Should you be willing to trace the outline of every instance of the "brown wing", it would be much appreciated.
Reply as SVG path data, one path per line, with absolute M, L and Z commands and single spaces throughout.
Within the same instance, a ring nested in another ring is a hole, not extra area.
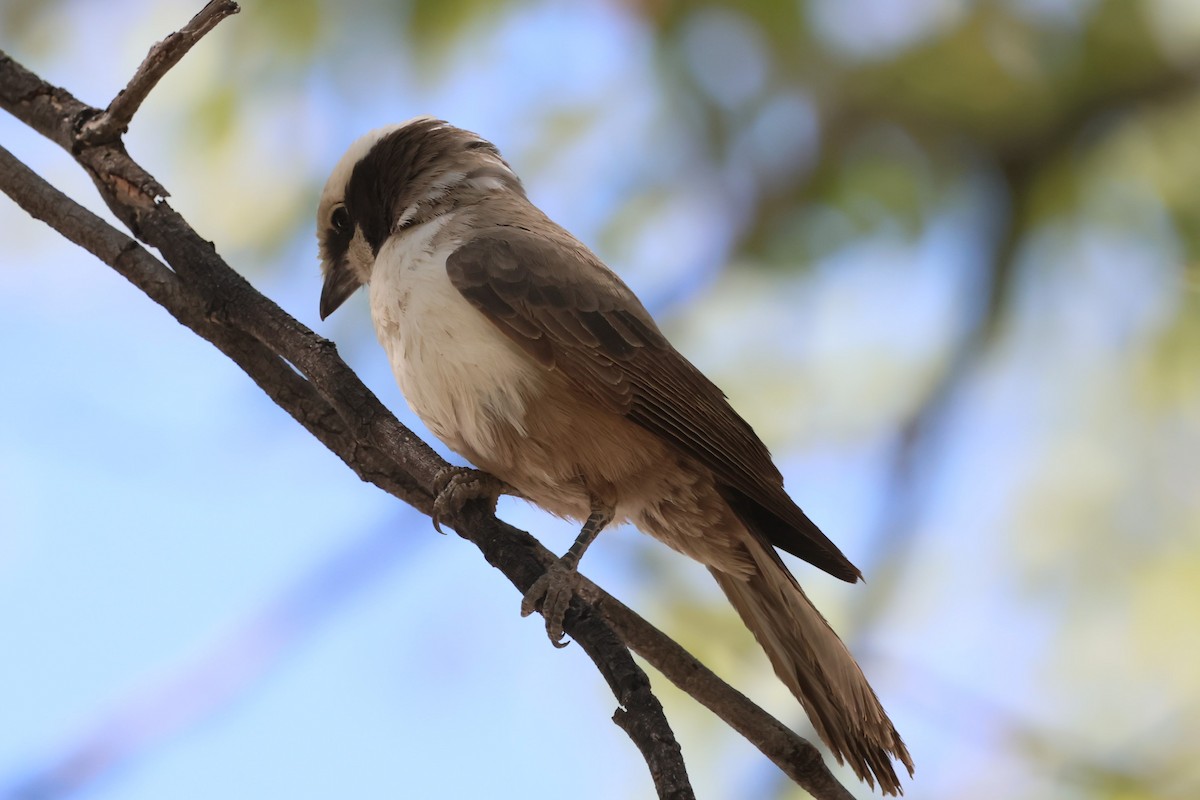
M 564 233 L 554 236 L 539 235 L 522 228 L 498 225 L 476 234 L 446 260 L 451 283 L 504 333 L 546 368 L 560 370 L 583 392 L 609 410 L 625 416 L 712 470 L 724 498 L 743 522 L 771 543 L 844 580 L 855 581 L 861 574 L 785 493 L 780 473 L 751 427 L 729 406 L 723 393 L 669 344 L 634 294 L 586 248 Z

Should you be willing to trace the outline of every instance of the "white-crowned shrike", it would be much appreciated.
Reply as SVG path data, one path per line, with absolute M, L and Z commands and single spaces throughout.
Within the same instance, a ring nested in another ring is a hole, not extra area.
M 401 389 L 415 413 L 448 446 L 537 506 L 584 525 L 575 546 L 532 589 L 522 609 L 527 613 L 541 602 L 552 640 L 557 642 L 577 560 L 602 527 L 623 520 L 705 565 L 766 653 L 778 675 L 803 705 L 823 741 L 862 778 L 893 795 L 901 790 L 891 759 L 913 770 L 907 750 L 854 659 L 784 565 L 775 548 L 794 554 L 842 580 L 855 582 L 861 573 L 787 495 L 766 447 L 718 389 L 669 343 L 634 294 L 598 257 L 529 201 L 518 178 L 491 142 L 438 120 L 424 117 L 373 131 L 354 143 L 335 167 L 320 198 L 317 226 L 324 279 L 320 317 L 331 315 L 360 285 L 369 284 L 371 317 Z

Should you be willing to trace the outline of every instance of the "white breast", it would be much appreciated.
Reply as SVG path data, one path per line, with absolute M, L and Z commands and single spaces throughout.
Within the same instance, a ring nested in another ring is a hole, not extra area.
M 370 282 L 370 307 L 377 335 L 387 353 L 397 380 L 411 408 L 433 433 L 453 449 L 469 457 L 494 451 L 500 426 L 524 435 L 527 399 L 541 378 L 538 369 L 483 314 L 471 305 L 450 282 L 445 267 L 446 258 L 458 245 L 457 237 L 447 234 L 446 225 L 454 226 L 454 214 L 448 214 L 387 240 L 378 254 Z

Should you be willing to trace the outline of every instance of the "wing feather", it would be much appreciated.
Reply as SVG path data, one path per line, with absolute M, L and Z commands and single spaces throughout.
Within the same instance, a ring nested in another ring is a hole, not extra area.
M 502 332 L 544 366 L 562 371 L 574 385 L 600 406 L 623 415 L 713 471 L 720 492 L 744 523 L 771 543 L 845 580 L 855 581 L 861 574 L 789 497 L 767 449 L 744 420 L 729 405 L 723 393 L 668 343 L 638 299 L 597 257 L 563 231 L 546 236 L 518 227 L 497 226 L 479 231 L 447 258 L 447 270 L 452 284 Z

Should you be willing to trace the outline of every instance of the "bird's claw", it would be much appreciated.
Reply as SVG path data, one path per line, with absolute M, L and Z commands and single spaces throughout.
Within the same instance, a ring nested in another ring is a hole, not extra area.
M 442 534 L 441 522 L 445 519 L 453 519 L 461 510 L 466 503 L 476 500 L 489 500 L 493 509 L 500 494 L 515 494 L 514 490 L 490 474 L 470 468 L 452 466 L 441 469 L 434 478 L 435 498 L 431 517 L 435 530 Z
M 551 643 L 557 648 L 564 648 L 570 643 L 563 640 L 565 633 L 563 627 L 565 615 L 579 583 L 579 575 L 576 570 L 565 565 L 559 560 L 551 564 L 524 595 L 521 606 L 521 616 L 528 616 L 540 608 L 545 621 L 546 631 Z

